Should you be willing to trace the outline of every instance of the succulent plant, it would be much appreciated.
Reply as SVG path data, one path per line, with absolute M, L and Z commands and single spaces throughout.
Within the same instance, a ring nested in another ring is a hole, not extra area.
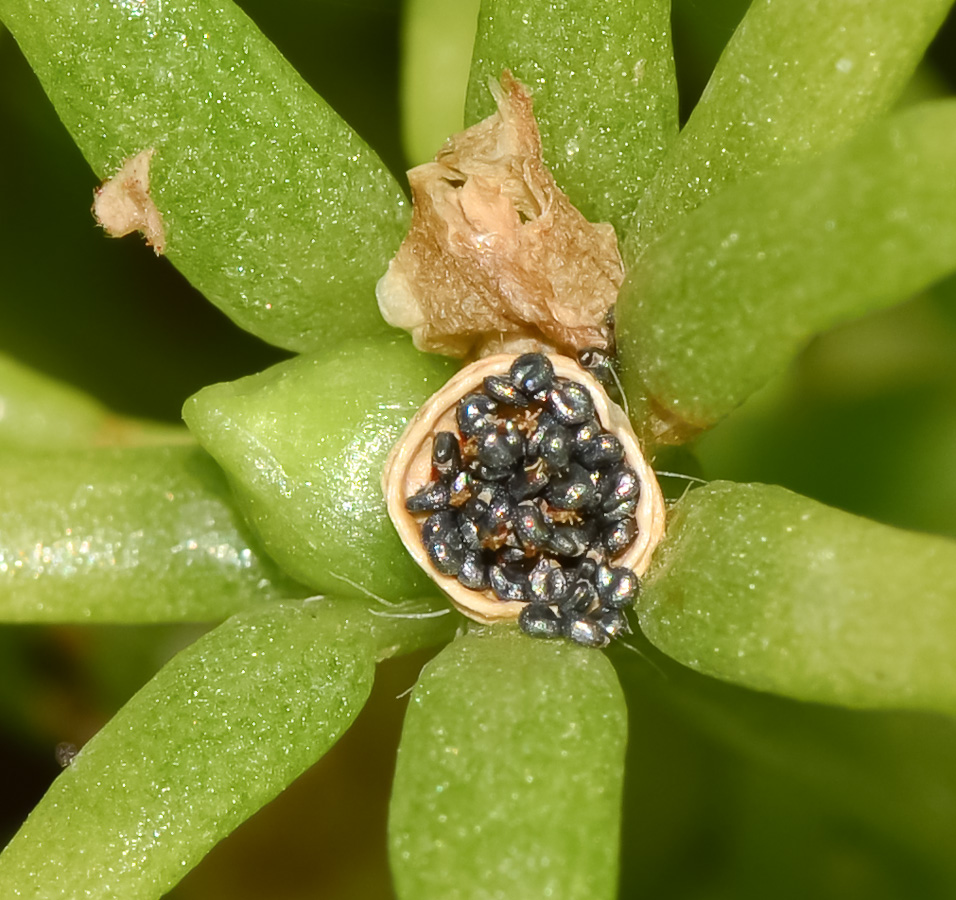
M 421 163 L 452 133 L 495 112 L 488 84 L 508 69 L 531 90 L 546 166 L 586 219 L 615 227 L 626 273 L 615 309 L 619 377 L 634 428 L 670 493 L 666 533 L 647 570 L 629 635 L 605 651 L 528 638 L 512 624 L 476 625 L 459 616 L 407 553 L 388 517 L 380 476 L 391 448 L 420 407 L 456 373 L 458 361 L 422 352 L 381 318 L 374 291 L 412 220 L 402 182 L 232 2 L 0 0 L 0 64 L 19 46 L 98 180 L 96 216 L 110 234 L 138 230 L 214 305 L 254 337 L 294 355 L 284 359 L 228 330 L 181 329 L 189 359 L 171 365 L 161 328 L 95 321 L 102 298 L 127 283 L 94 266 L 88 305 L 69 294 L 84 268 L 66 245 L 63 265 L 9 266 L 8 329 L 0 370 L 0 618 L 11 625 L 147 625 L 203 623 L 202 633 L 175 631 L 180 648 L 65 764 L 0 857 L 0 887 L 12 898 L 210 896 L 186 875 L 212 848 L 318 761 L 349 729 L 370 696 L 376 672 L 418 672 L 405 714 L 389 802 L 388 855 L 395 894 L 402 898 L 671 896 L 951 896 L 956 880 L 950 845 L 956 818 L 956 560 L 953 464 L 953 272 L 956 268 L 956 106 L 918 65 L 951 6 L 947 0 L 882 3 L 865 0 L 760 0 L 747 11 L 720 55 L 701 98 L 680 130 L 669 4 L 660 0 L 443 3 L 406 0 L 403 99 L 408 162 Z M 25 199 L 7 247 L 57 225 L 46 199 L 64 188 L 39 136 L 26 130 L 43 177 L 10 181 Z M 7 718 L 35 719 L 25 650 L 38 632 L 10 627 L 0 632 Z M 128 690 L 162 650 L 144 629 L 102 639 L 103 666 L 129 665 Z M 75 364 L 116 345 L 136 376 L 111 394 Z M 705 9 L 678 3 L 672 12 L 687 44 L 713 45 Z M 384 889 L 356 855 L 340 897 Z M 67 292 L 52 316 L 33 287 L 33 275 Z M 160 422 L 164 398 L 189 395 L 181 426 Z M 349 786 L 388 779 L 377 756 Z M 114 413 L 75 384 L 120 401 Z M 151 259 L 148 278 L 169 279 L 165 264 Z M 355 85 L 339 73 L 340 103 Z M 337 14 L 321 4 L 306 17 Z

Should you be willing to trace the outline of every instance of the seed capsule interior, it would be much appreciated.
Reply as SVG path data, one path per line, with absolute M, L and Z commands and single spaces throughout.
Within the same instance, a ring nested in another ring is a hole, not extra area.
M 639 581 L 664 530 L 664 507 L 659 488 L 623 412 L 609 400 L 597 380 L 567 357 L 526 354 L 517 358 L 502 355 L 483 359 L 462 370 L 419 411 L 388 459 L 383 480 L 390 514 L 407 548 L 463 613 L 480 622 L 515 621 L 533 637 L 565 637 L 587 646 L 601 646 L 624 629 L 615 613 L 633 603 Z M 522 612 L 533 604 L 539 612 Z

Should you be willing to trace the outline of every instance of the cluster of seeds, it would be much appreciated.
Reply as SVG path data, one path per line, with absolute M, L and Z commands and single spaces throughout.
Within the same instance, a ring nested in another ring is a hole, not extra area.
M 624 610 L 634 602 L 640 583 L 632 570 L 611 564 L 612 559 L 628 547 L 636 535 L 636 512 L 641 486 L 637 473 L 627 464 L 622 443 L 600 426 L 589 390 L 577 382 L 556 376 L 550 360 L 541 353 L 519 355 L 506 374 L 485 377 L 482 390 L 461 398 L 456 410 L 458 433 L 443 430 L 435 435 L 431 455 L 431 480 L 405 501 L 407 511 L 423 516 L 422 543 L 434 568 L 476 592 L 490 589 L 499 600 L 525 602 L 518 621 L 524 633 L 541 637 L 566 637 L 585 646 L 601 647 L 628 629 Z

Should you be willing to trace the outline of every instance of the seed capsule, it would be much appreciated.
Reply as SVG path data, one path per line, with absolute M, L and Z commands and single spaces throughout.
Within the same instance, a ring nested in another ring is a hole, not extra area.
M 529 397 L 533 397 L 550 389 L 554 376 L 554 368 L 548 357 L 540 353 L 529 353 L 516 357 L 509 370 L 509 378 L 512 384 Z
M 573 381 L 563 380 L 555 384 L 548 395 L 548 406 L 552 413 L 559 422 L 566 425 L 579 425 L 594 417 L 595 409 L 591 396 L 584 386 Z

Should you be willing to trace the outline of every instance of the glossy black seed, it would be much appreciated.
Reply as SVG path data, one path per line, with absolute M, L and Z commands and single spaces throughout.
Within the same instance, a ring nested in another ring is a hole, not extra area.
M 519 570 L 511 566 L 505 566 L 495 562 L 489 567 L 488 574 L 491 589 L 500 600 L 511 601 L 519 601 L 528 600 L 530 592 L 526 575 Z
M 523 408 L 529 405 L 529 399 L 521 390 L 507 378 L 500 376 L 488 376 L 482 381 L 485 393 L 500 403 L 506 405 Z
M 585 617 L 565 619 L 563 626 L 563 632 L 571 641 L 587 647 L 598 648 L 606 646 L 611 641 L 609 637 L 597 622 Z
M 582 528 L 571 525 L 554 525 L 545 543 L 546 547 L 557 555 L 571 558 L 581 556 L 589 549 L 589 545 L 586 534 Z
M 572 580 L 566 570 L 557 565 L 548 575 L 546 588 L 548 596 L 548 602 L 552 604 L 562 605 L 566 601 L 569 596 L 573 586 Z
M 619 609 L 632 605 L 638 595 L 640 584 L 638 577 L 633 571 L 625 567 L 615 567 L 601 566 L 598 570 L 595 581 L 599 598 L 605 607 Z
M 431 512 L 446 509 L 450 506 L 451 498 L 449 486 L 441 482 L 430 482 L 406 500 L 405 507 L 410 512 Z
M 620 609 L 609 609 L 603 610 L 592 616 L 597 625 L 604 631 L 608 638 L 613 639 L 623 634 L 628 634 L 632 632 L 625 613 Z
M 495 429 L 494 417 L 497 411 L 497 403 L 491 398 L 481 393 L 472 393 L 463 398 L 459 403 L 456 413 L 459 431 L 467 437 L 476 436 Z
M 476 480 L 491 482 L 500 482 L 510 478 L 514 472 L 514 467 L 498 468 L 489 467 L 477 461 L 471 465 L 471 473 Z
M 556 382 L 548 394 L 548 407 L 556 419 L 564 425 L 580 425 L 594 417 L 595 413 L 593 402 L 589 392 L 584 386 L 572 381 L 562 379 Z
M 449 485 L 450 499 L 451 506 L 461 506 L 472 497 L 475 487 L 475 480 L 471 473 L 466 471 L 462 471 L 457 473 Z
M 582 580 L 574 582 L 568 595 L 561 604 L 562 613 L 572 617 L 587 612 L 597 600 L 597 593 L 593 585 Z
M 436 434 L 433 442 L 432 459 L 432 465 L 443 475 L 456 473 L 461 467 L 461 453 L 457 436 L 453 432 L 444 431 Z
M 501 488 L 496 490 L 488 506 L 488 510 L 484 518 L 484 524 L 489 532 L 496 532 L 503 528 L 510 529 L 513 525 L 514 520 L 517 513 L 517 507 L 514 501 L 505 489 Z
M 453 532 L 457 532 L 457 528 L 458 518 L 454 512 L 450 511 L 439 511 L 430 516 L 424 522 L 422 530 L 423 540 L 435 537 L 439 538 L 443 538 Z
M 635 515 L 637 507 L 637 501 L 632 499 L 624 501 L 613 507 L 603 512 L 604 519 L 609 522 L 615 522 Z
M 523 468 L 511 477 L 507 486 L 510 493 L 519 502 L 539 495 L 549 483 L 549 477 L 543 466 L 536 465 L 529 468 Z
M 589 347 L 578 351 L 577 356 L 579 364 L 604 385 L 613 381 L 611 356 L 603 349 L 596 347 Z
M 489 586 L 488 569 L 480 553 L 473 550 L 465 550 L 460 569 L 457 574 L 458 581 L 467 588 L 474 590 L 484 590 Z
M 457 533 L 449 533 L 448 538 L 432 537 L 425 540 L 425 549 L 434 567 L 443 574 L 453 576 L 457 575 L 462 565 L 464 557 L 464 551 Z
M 601 483 L 600 492 L 602 499 L 602 509 L 609 510 L 626 500 L 637 499 L 640 493 L 640 481 L 633 469 L 625 464 L 610 471 Z
M 602 434 L 603 430 L 597 418 L 593 418 L 573 429 L 571 441 L 572 449 L 572 453 L 577 456 L 581 448 Z
M 480 437 L 477 452 L 478 462 L 490 469 L 497 470 L 513 468 L 523 457 L 525 446 L 525 439 L 513 422 L 507 421 L 495 431 L 486 433 Z
M 562 636 L 562 623 L 556 614 L 546 605 L 534 603 L 529 603 L 520 613 L 518 621 L 520 630 L 531 637 L 548 638 L 556 638 Z
M 636 531 L 636 525 L 633 519 L 624 519 L 614 523 L 606 529 L 602 537 L 603 544 L 609 554 L 613 556 L 622 551 L 633 541 Z
M 553 366 L 548 358 L 544 354 L 538 353 L 528 353 L 516 358 L 509 370 L 509 379 L 514 386 L 530 397 L 550 389 L 554 376 Z
M 462 517 L 458 526 L 463 545 L 466 549 L 478 551 L 481 548 L 483 535 L 477 522 L 467 518 Z
M 545 492 L 545 497 L 553 507 L 563 510 L 576 510 L 592 506 L 597 500 L 597 491 L 588 471 L 578 464 L 572 462 L 566 474 L 552 478 Z
M 579 445 L 577 449 L 577 457 L 588 469 L 607 468 L 623 460 L 624 456 L 624 450 L 620 441 L 614 435 L 603 433 Z
M 533 551 L 538 550 L 545 545 L 550 529 L 540 509 L 532 501 L 526 501 L 518 504 L 513 522 L 513 528 L 515 535 L 521 544 L 526 548 Z
M 528 558 L 525 552 L 521 547 L 503 546 L 496 552 L 495 561 L 503 565 L 509 565 L 524 561 Z
M 584 557 L 577 565 L 574 570 L 574 580 L 580 580 L 587 581 L 594 584 L 599 564 L 594 560 L 588 557 Z
M 531 603 L 551 603 L 548 577 L 555 568 L 555 563 L 551 560 L 542 557 L 534 566 L 529 573 L 528 579 Z

